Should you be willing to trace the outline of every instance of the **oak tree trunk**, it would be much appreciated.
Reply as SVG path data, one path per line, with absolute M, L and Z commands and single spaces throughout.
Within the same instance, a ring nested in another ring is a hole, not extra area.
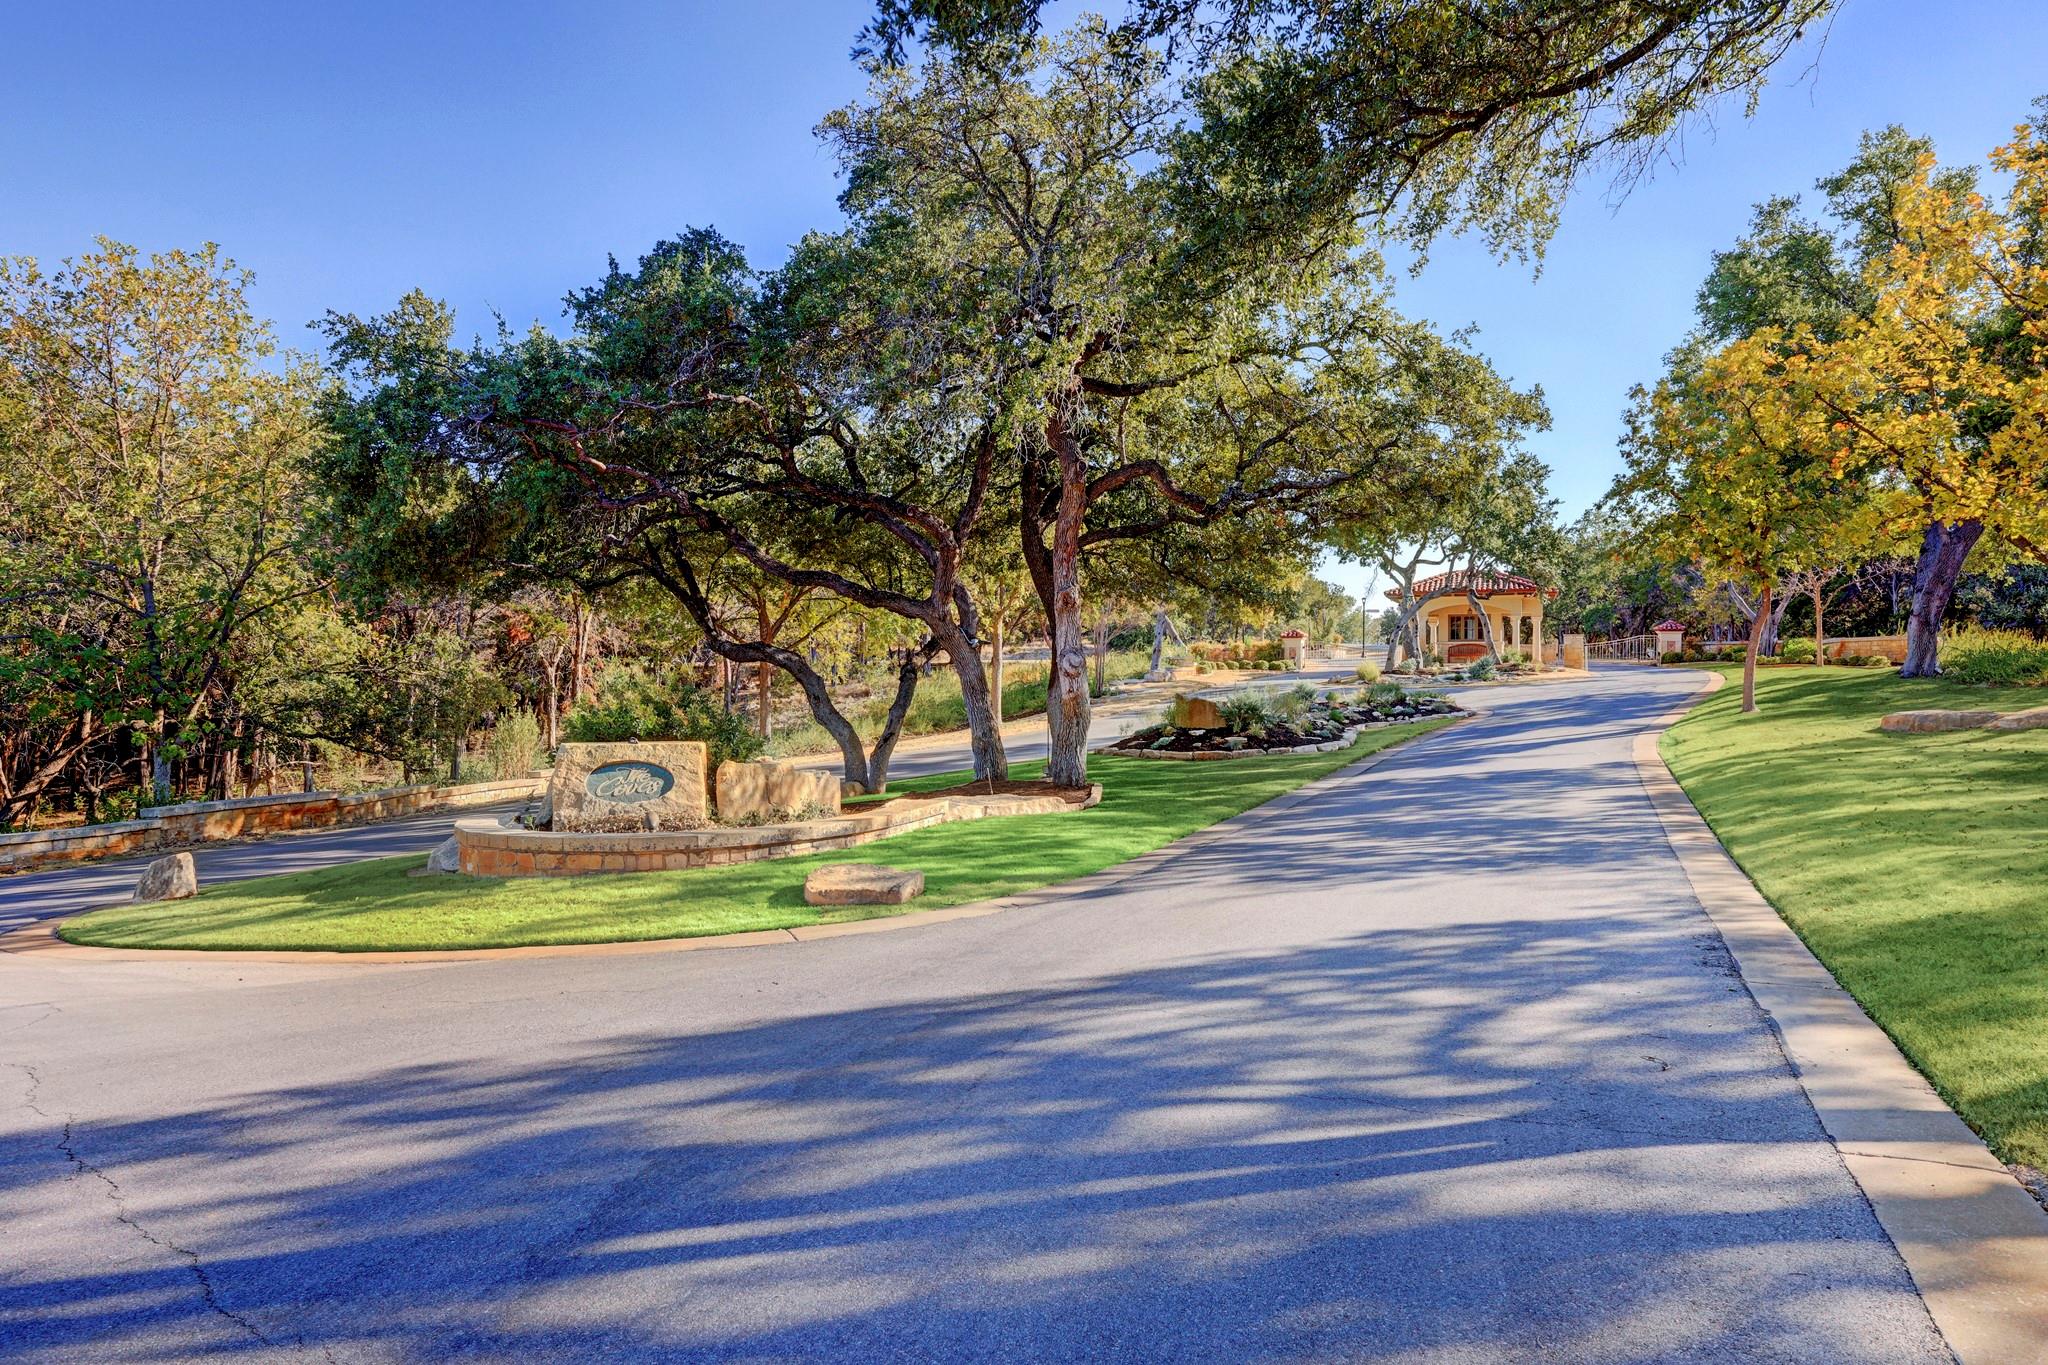
M 1047 422 L 1047 448 L 1055 455 L 1058 491 L 1049 546 L 1039 537 L 1027 487 L 1025 552 L 1049 622 L 1051 651 L 1047 709 L 1049 745 L 1045 776 L 1051 784 L 1069 788 L 1086 784 L 1087 746 L 1091 715 L 1080 579 L 1080 551 L 1085 511 L 1086 469 L 1078 438 L 1067 420 L 1067 402 L 1058 402 Z
M 935 631 L 935 636 L 947 651 L 960 686 L 969 734 L 975 779 L 988 781 L 1002 781 L 1008 778 L 1007 759 L 985 669 L 978 651 L 962 630 L 948 625 Z
M 1941 624 L 1969 554 L 1983 532 L 1982 522 L 1973 519 L 1952 523 L 1933 522 L 1925 530 L 1913 581 L 1911 610 L 1908 619 L 1906 658 L 1901 668 L 1901 677 L 1933 677 L 1939 674 L 1938 648 Z

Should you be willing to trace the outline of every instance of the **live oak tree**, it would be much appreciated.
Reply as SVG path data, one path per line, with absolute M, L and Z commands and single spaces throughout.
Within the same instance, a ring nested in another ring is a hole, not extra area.
M 895 242 L 910 332 L 983 364 L 955 368 L 961 380 L 980 379 L 996 445 L 1013 479 L 1021 550 L 1052 630 L 1047 778 L 1066 785 L 1084 780 L 1089 709 L 1083 562 L 1108 544 L 1252 518 L 1295 545 L 1314 544 L 1346 509 L 1359 516 L 1375 480 L 1425 451 L 1489 428 L 1515 396 L 1472 354 L 1395 313 L 1377 260 L 1349 229 L 1262 238 L 1260 252 L 1189 254 L 1189 206 L 1175 195 L 1182 145 L 1170 75 L 1159 57 L 1087 22 L 1065 37 L 879 72 L 870 99 L 826 121 L 848 172 L 845 205 L 856 233 Z
M 362 508 L 353 542 L 382 565 L 491 564 L 524 573 L 610 583 L 635 574 L 662 585 L 697 621 L 710 648 L 738 664 L 770 664 L 791 674 L 841 749 L 849 781 L 876 787 L 894 728 L 868 753 L 807 658 L 758 629 L 737 632 L 712 611 L 712 567 L 724 562 L 806 594 L 819 593 L 918 623 L 926 638 L 899 662 L 898 721 L 923 661 L 944 650 L 961 680 L 978 776 L 1001 778 L 1008 771 L 979 659 L 980 621 L 963 570 L 998 468 L 991 421 L 975 406 L 983 386 L 957 383 L 901 316 L 890 290 L 903 283 L 875 265 L 879 246 L 849 234 L 808 237 L 784 269 L 764 277 L 717 234 L 702 230 L 659 245 L 630 270 L 615 264 L 597 284 L 570 295 L 570 336 L 534 332 L 458 348 L 446 310 L 415 294 L 384 318 L 331 317 L 327 325 L 336 360 L 355 380 L 337 404 L 327 481 L 339 506 Z
M 1733 96 L 1754 104 L 1773 66 L 1838 7 L 1839 0 L 1512 0 L 1353 0 L 1131 0 L 1115 35 L 1128 46 L 1161 40 L 1187 83 L 1174 192 L 1194 231 L 1186 251 L 1255 261 L 1267 242 L 1361 216 L 1423 248 L 1444 232 L 1474 229 L 1505 250 L 1541 249 L 1566 195 L 1589 167 L 1610 167 L 1623 188 L 1655 164 L 1690 118 Z M 1044 0 L 878 0 L 862 48 L 895 60 L 919 37 L 972 54 L 1011 45 L 1035 33 Z
M 1531 395 L 1502 406 L 1494 429 L 1419 460 L 1381 486 L 1371 517 L 1338 526 L 1331 543 L 1348 557 L 1374 566 L 1391 580 L 1398 600 L 1385 637 L 1387 667 L 1392 667 L 1403 640 L 1415 658 L 1422 654 L 1417 624 L 1425 607 L 1451 593 L 1465 594 L 1491 653 L 1498 658 L 1501 644 L 1493 639 L 1491 619 L 1471 587 L 1470 575 L 1492 571 L 1537 572 L 1557 555 L 1551 524 L 1556 503 L 1547 494 L 1548 468 L 1516 445 L 1524 428 L 1548 421 L 1539 398 Z M 1417 579 L 1442 571 L 1446 584 L 1427 595 L 1416 591 Z

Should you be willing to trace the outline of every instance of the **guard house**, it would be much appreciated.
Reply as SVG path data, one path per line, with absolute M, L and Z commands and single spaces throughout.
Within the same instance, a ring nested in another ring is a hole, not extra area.
M 1476 597 L 1502 653 L 1538 659 L 1543 635 L 1543 604 L 1559 595 L 1557 589 L 1544 587 L 1519 575 L 1460 571 L 1416 581 L 1414 597 L 1424 603 L 1418 615 L 1419 636 L 1424 657 L 1437 656 L 1454 665 L 1471 662 L 1487 655 L 1487 632 L 1471 600 Z M 1398 605 L 1405 601 L 1399 589 L 1389 590 L 1386 595 Z

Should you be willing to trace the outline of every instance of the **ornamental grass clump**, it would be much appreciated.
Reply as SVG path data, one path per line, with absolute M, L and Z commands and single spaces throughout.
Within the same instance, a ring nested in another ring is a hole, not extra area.
M 1220 703 L 1219 709 L 1226 725 L 1233 733 L 1262 738 L 1268 724 L 1274 719 L 1265 698 L 1254 692 L 1243 692 L 1229 697 Z
M 1946 632 L 1940 646 L 1941 674 L 1952 681 L 1973 685 L 2008 686 L 2048 686 L 2048 644 L 2017 630 L 1965 626 Z

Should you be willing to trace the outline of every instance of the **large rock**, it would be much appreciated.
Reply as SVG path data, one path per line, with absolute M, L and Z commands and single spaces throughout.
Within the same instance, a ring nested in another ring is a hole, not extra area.
M 634 831 L 697 828 L 707 823 L 707 747 L 696 740 L 611 743 L 569 743 L 559 747 L 548 795 L 552 829 L 563 831 Z
M 1915 710 L 1889 714 L 1880 721 L 1880 730 L 1893 733 L 1934 733 L 1982 728 L 2001 718 L 2001 712 L 1986 710 Z
M 460 853 L 458 841 L 453 835 L 435 847 L 429 855 L 424 870 L 431 874 L 451 874 L 460 872 Z
M 902 904 L 922 894 L 926 878 L 921 871 L 866 864 L 838 864 L 820 867 L 809 874 L 804 883 L 804 897 L 807 904 L 818 906 L 869 904 Z
M 2002 714 L 1999 718 L 1986 724 L 1984 728 L 1991 731 L 2009 732 L 2048 728 L 2048 705 L 2015 712 Z
M 1186 729 L 1208 729 L 1221 727 L 1224 723 L 1219 706 L 1213 701 L 1205 698 L 1189 696 L 1175 697 L 1169 712 L 1168 722 L 1177 728 Z
M 726 761 L 719 765 L 716 776 L 716 804 L 720 822 L 728 824 L 774 823 L 800 816 L 838 815 L 841 810 L 842 781 L 835 773 L 807 770 L 787 763 Z
M 198 891 L 195 866 L 190 852 L 180 852 L 153 860 L 145 870 L 136 887 L 134 899 L 139 902 L 170 900 L 194 897 Z

